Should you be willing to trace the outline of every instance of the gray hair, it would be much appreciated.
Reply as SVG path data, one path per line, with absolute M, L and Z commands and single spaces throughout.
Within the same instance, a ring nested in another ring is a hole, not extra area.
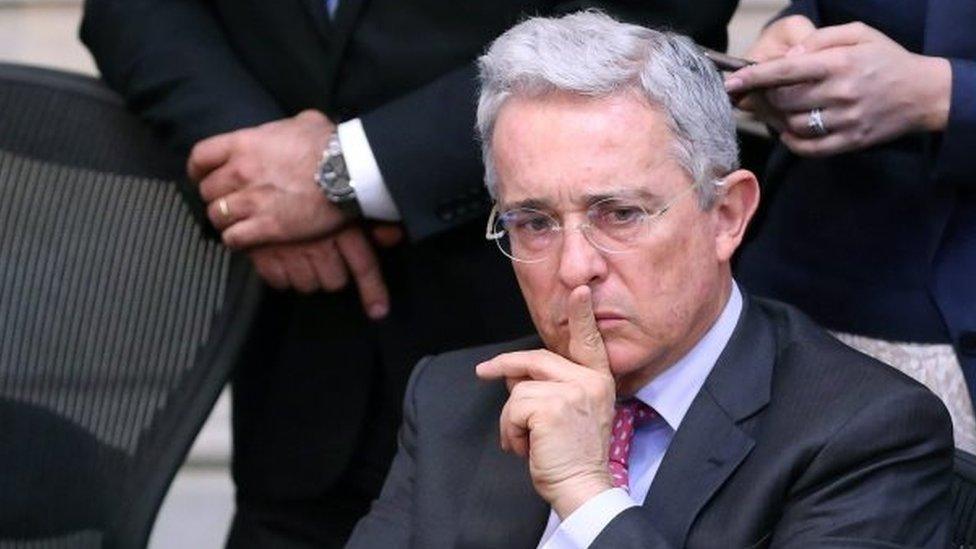
M 698 186 L 700 207 L 707 209 L 713 205 L 720 178 L 738 168 L 738 147 L 730 102 L 718 72 L 688 37 L 620 22 L 598 11 L 588 10 L 557 18 L 531 18 L 515 26 L 496 39 L 479 61 L 481 86 L 476 125 L 481 140 L 486 184 L 491 195 L 496 196 L 497 178 L 490 152 L 495 121 L 504 102 L 513 95 L 538 97 L 557 92 L 566 92 L 593 97 L 604 97 L 627 91 L 635 91 L 665 115 L 673 140 L 675 158 Z

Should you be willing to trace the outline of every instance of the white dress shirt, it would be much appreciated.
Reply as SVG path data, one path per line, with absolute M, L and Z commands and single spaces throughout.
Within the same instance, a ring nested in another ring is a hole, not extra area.
M 358 202 L 364 216 L 369 219 L 384 221 L 400 221 L 401 216 L 386 186 L 360 119 L 356 118 L 338 125 L 337 132 L 342 148 L 344 158 Z
M 638 391 L 635 397 L 655 410 L 658 416 L 635 430 L 628 463 L 629 481 L 629 493 L 621 488 L 608 489 L 585 503 L 562 522 L 555 511 L 551 511 L 546 529 L 538 545 L 539 549 L 576 549 L 588 547 L 612 519 L 625 510 L 643 503 L 670 443 L 692 403 L 728 342 L 737 323 L 742 309 L 742 295 L 734 282 L 727 304 L 714 324 L 702 338 L 685 356 Z

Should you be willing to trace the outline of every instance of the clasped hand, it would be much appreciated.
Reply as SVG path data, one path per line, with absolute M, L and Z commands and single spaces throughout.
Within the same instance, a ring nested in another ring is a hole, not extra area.
M 914 132 L 943 130 L 947 121 L 950 97 L 951 71 L 947 60 L 912 53 L 880 32 L 862 23 L 853 23 L 816 29 L 803 15 L 782 18 L 768 27 L 746 55 L 759 62 L 726 76 L 726 88 L 743 110 L 750 111 L 779 132 L 781 141 L 796 154 L 817 157 L 858 150 Z M 813 109 L 821 109 L 824 132 L 819 132 L 809 116 Z
M 364 309 L 371 318 L 377 319 L 386 315 L 389 308 L 389 296 L 372 243 L 359 225 L 350 225 L 339 209 L 328 200 L 313 178 L 324 148 L 335 127 L 322 113 L 309 110 L 290 118 L 215 136 L 201 141 L 192 150 L 187 167 L 190 178 L 198 182 L 202 198 L 208 204 L 207 215 L 214 227 L 221 231 L 223 243 L 232 249 L 246 251 L 260 276 L 275 289 L 291 288 L 304 293 L 321 290 L 337 291 L 347 286 L 350 275 L 356 282 Z M 383 246 L 393 246 L 402 239 L 402 231 L 394 225 L 377 225 L 372 230 L 373 241 Z
M 589 287 L 580 286 L 570 294 L 568 317 L 570 334 L 569 359 L 547 350 L 534 350 L 502 354 L 477 366 L 477 375 L 484 380 L 505 379 L 511 393 L 500 415 L 500 440 L 502 449 L 526 458 L 535 489 L 563 519 L 588 500 L 613 486 L 608 469 L 608 452 L 615 401 L 615 387 L 602 337 L 596 326 Z

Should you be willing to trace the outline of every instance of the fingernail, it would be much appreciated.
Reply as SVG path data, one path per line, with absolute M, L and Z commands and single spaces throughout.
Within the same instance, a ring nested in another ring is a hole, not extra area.
M 732 93 L 739 91 L 743 88 L 743 81 L 739 78 L 733 77 L 725 80 L 725 87 L 727 92 Z
M 388 313 L 389 309 L 387 305 L 382 303 L 378 303 L 373 305 L 369 307 L 369 315 L 371 319 L 378 320 L 384 318 Z

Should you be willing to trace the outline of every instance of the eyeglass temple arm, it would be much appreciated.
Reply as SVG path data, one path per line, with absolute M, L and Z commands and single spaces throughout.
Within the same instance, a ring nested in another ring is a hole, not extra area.
M 496 232 L 492 230 L 497 217 L 499 213 L 498 211 L 497 204 L 493 204 L 492 208 L 488 217 L 485 232 L 485 240 L 497 240 L 503 237 L 505 234 L 504 230 Z

